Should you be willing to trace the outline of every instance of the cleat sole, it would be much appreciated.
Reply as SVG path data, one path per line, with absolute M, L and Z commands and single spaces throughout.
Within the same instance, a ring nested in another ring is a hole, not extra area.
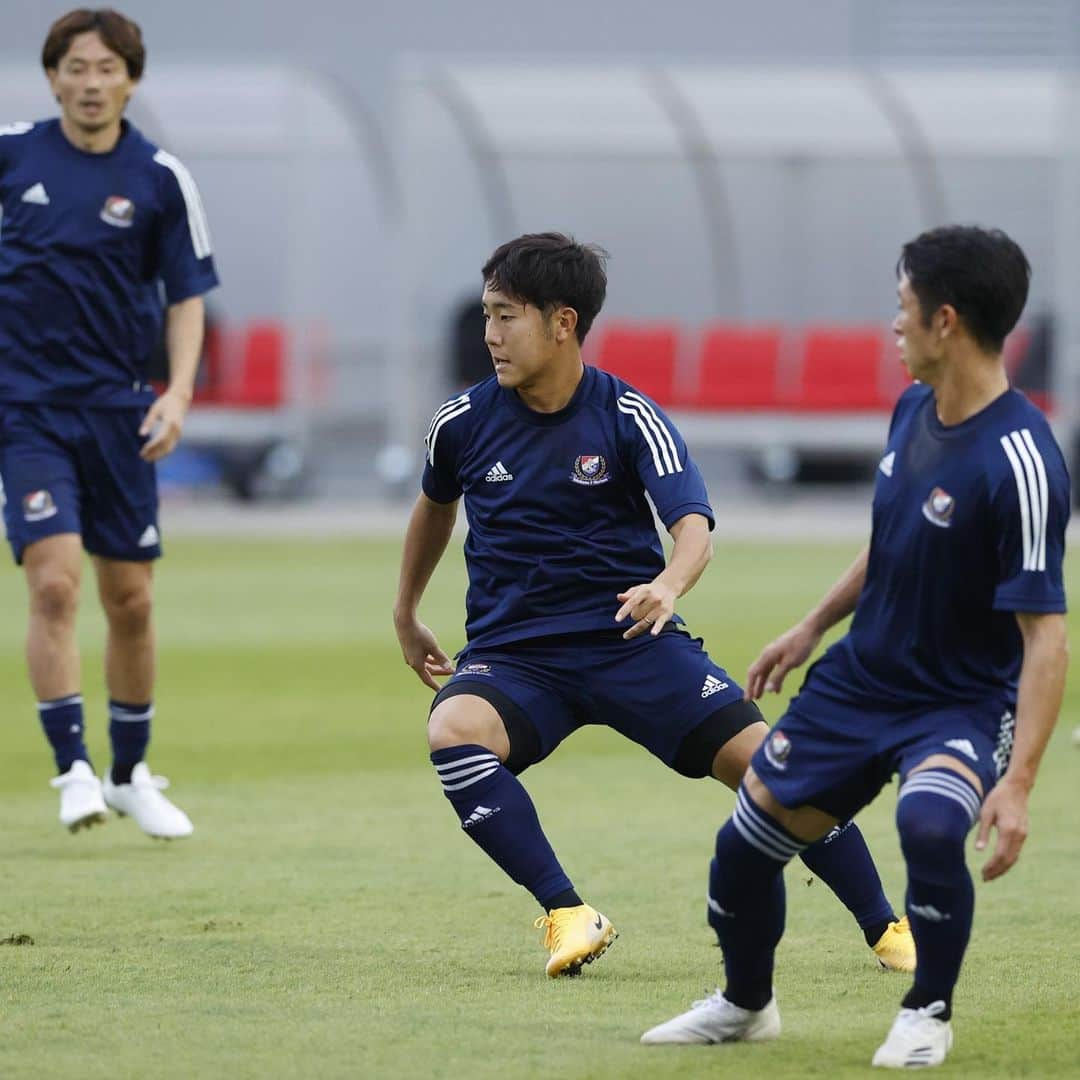
M 107 814 L 102 812 L 95 812 L 74 822 L 67 826 L 68 830 L 73 834 L 98 824 L 105 824 L 107 821 Z
M 550 977 L 555 978 L 580 976 L 583 967 L 602 956 L 610 947 L 618 937 L 618 933 L 612 927 L 610 935 L 604 939 L 596 950 L 586 956 L 571 962 L 557 972 L 552 973 Z

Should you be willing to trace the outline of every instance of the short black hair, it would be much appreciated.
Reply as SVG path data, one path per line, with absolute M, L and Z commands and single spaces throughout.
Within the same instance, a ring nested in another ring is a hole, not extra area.
M 924 325 L 929 325 L 932 316 L 942 305 L 951 304 L 979 346 L 987 351 L 1000 352 L 1006 337 L 1018 321 L 1027 299 L 1032 269 L 1022 249 L 1003 230 L 954 225 L 928 230 L 903 246 L 897 265 L 897 276 L 906 275 L 920 304 Z
M 564 305 L 574 309 L 578 316 L 576 335 L 579 343 L 583 342 L 605 299 L 607 282 L 605 265 L 609 254 L 597 245 L 578 243 L 573 237 L 556 232 L 523 235 L 500 246 L 482 267 L 484 286 L 497 290 L 518 301 L 532 304 L 546 313 L 555 307 Z

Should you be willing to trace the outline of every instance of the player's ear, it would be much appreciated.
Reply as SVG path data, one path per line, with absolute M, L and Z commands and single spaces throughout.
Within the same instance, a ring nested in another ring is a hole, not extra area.
M 578 318 L 578 314 L 575 309 L 564 305 L 555 312 L 555 338 L 561 344 L 575 334 Z
M 939 325 L 939 333 L 943 338 L 948 336 L 954 332 L 958 326 L 959 322 L 959 317 L 955 308 L 949 304 L 944 304 L 938 309 L 937 318 Z

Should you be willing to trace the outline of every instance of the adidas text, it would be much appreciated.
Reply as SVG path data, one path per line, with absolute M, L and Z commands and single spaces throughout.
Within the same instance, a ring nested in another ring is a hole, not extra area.
M 487 473 L 485 477 L 486 482 L 504 482 L 513 480 L 513 474 L 507 470 L 501 461 L 497 461 Z
M 729 688 L 729 683 L 723 681 L 709 674 L 707 675 L 701 691 L 701 698 L 705 699 L 718 692 L 725 690 Z

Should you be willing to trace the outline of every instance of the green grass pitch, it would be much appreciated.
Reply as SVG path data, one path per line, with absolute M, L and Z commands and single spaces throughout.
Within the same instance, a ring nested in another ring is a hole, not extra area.
M 173 777 L 175 797 L 197 824 L 193 839 L 169 845 L 151 842 L 125 819 L 74 837 L 58 826 L 49 760 L 22 667 L 23 583 L 14 569 L 0 577 L 0 693 L 4 723 L 0 773 L 4 817 L 0 861 L 0 1070 L 2 1078 L 115 1077 L 525 1077 L 861 1076 L 889 1024 L 907 980 L 877 972 L 849 915 L 798 863 L 789 870 L 789 927 L 779 955 L 777 986 L 786 1031 L 773 1045 L 646 1049 L 636 1042 L 642 1030 L 680 1010 L 719 981 L 719 956 L 704 925 L 705 876 L 712 837 L 732 807 L 732 795 L 713 782 L 687 782 L 606 730 L 581 732 L 526 778 L 548 832 L 578 889 L 613 920 L 622 935 L 611 951 L 576 980 L 547 981 L 533 903 L 464 838 L 431 773 L 423 734 L 428 694 L 401 661 L 389 621 L 398 550 L 395 542 L 173 542 L 159 573 L 160 686 L 152 767 Z M 1031 836 L 1018 867 L 998 883 L 977 886 L 976 927 L 957 998 L 951 1077 L 1078 1076 L 1080 1017 L 1078 802 L 1080 755 L 1069 736 L 1080 719 L 1074 681 L 1033 800 Z M 757 649 L 807 607 L 855 554 L 856 545 L 725 545 L 681 610 L 721 663 L 740 680 Z M 88 578 L 82 632 L 90 745 L 99 769 L 107 762 L 99 618 Z M 461 644 L 463 572 L 456 547 L 437 574 L 422 613 L 448 650 Z M 892 821 L 893 795 L 888 790 L 860 818 L 895 904 L 902 903 L 902 873 Z

